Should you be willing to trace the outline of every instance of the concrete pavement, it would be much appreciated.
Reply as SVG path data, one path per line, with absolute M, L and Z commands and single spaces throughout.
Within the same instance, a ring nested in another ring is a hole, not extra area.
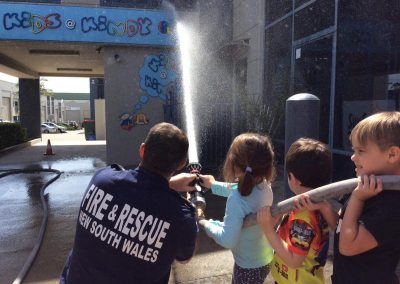
M 72 131 L 65 134 L 43 134 L 42 140 L 30 146 L 0 154 L 0 170 L 19 168 L 49 168 L 63 171 L 62 176 L 49 186 L 46 190 L 49 207 L 49 218 L 45 237 L 38 255 L 24 283 L 58 283 L 58 278 L 64 264 L 67 255 L 73 244 L 76 220 L 80 202 L 87 185 L 94 172 L 98 169 L 106 165 L 106 152 L 105 141 L 85 141 L 83 131 Z M 0 198 L 0 283 L 12 283 L 18 274 L 36 241 L 42 217 L 39 191 L 43 184 L 52 177 L 52 173 L 37 173 L 12 175 L 1 179 Z M 230 283 L 233 264 L 233 260 L 230 251 L 220 247 L 201 231 L 198 237 L 196 254 L 188 264 L 174 264 L 171 276 L 170 283 Z M 217 196 L 207 195 L 207 203 L 206 214 L 207 218 L 222 219 L 226 200 Z M 278 177 L 273 186 L 277 201 L 282 190 L 282 178 Z M 44 156 L 48 138 L 56 155 L 50 156 Z M 326 275 L 330 276 L 331 262 L 326 267 Z M 270 275 L 265 283 L 273 283 Z M 137 150 L 132 148 L 132 155 L 137 155 Z

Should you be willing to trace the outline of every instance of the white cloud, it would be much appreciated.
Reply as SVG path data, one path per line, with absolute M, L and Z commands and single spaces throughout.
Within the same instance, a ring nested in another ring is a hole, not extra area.
M 41 77 L 47 80 L 44 84 L 47 89 L 51 89 L 53 92 L 76 93 L 90 93 L 90 83 L 89 78 L 75 77 Z M 0 80 L 14 83 L 18 83 L 18 78 L 13 76 L 8 75 L 0 72 Z
M 0 71 L 0 80 L 7 81 L 7 82 L 16 83 L 18 82 L 18 78 L 8 75 L 4 73 L 1 73 Z
M 90 83 L 89 78 L 75 77 L 42 77 L 42 78 L 47 80 L 47 82 L 45 81 L 44 83 L 46 88 L 58 93 L 62 92 L 65 93 L 89 93 L 90 91 Z

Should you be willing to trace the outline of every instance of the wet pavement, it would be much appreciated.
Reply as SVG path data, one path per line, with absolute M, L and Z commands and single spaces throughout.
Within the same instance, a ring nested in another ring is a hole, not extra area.
M 72 246 L 74 235 L 76 218 L 81 197 L 93 173 L 99 168 L 105 166 L 105 141 L 85 141 L 82 131 L 74 131 L 67 134 L 44 134 L 42 141 L 37 141 L 31 146 L 0 154 L 0 170 L 11 169 L 56 169 L 63 172 L 59 179 L 50 184 L 45 191 L 49 209 L 49 217 L 45 237 L 38 255 L 26 278 L 24 283 L 58 283 L 58 278 L 67 254 Z M 43 185 L 50 179 L 54 177 L 54 173 L 37 173 L 9 175 L 0 179 L 0 283 L 12 283 L 18 274 L 37 241 L 40 227 L 43 217 L 43 211 L 39 192 Z M 50 139 L 55 155 L 51 156 L 42 155 L 46 151 L 47 139 Z
M 85 141 L 83 131 L 71 131 L 66 134 L 43 134 L 42 140 L 38 140 L 26 147 L 6 152 L 0 152 L 0 172 L 7 169 L 23 169 L 30 168 L 55 169 L 63 172 L 61 176 L 46 188 L 47 198 L 49 209 L 49 217 L 45 236 L 40 251 L 23 283 L 57 283 L 68 253 L 72 247 L 74 237 L 76 220 L 82 196 L 90 179 L 96 170 L 106 165 L 106 150 L 105 141 Z M 39 191 L 48 180 L 54 177 L 55 173 L 44 173 L 39 172 L 31 174 L 21 174 L 11 175 L 0 179 L 0 283 L 12 283 L 22 268 L 37 240 L 43 215 Z M 230 283 L 233 264 L 233 260 L 230 251 L 222 248 L 209 238 L 201 231 L 198 237 L 196 254 L 188 264 L 174 264 L 171 274 L 170 283 Z M 222 219 L 226 199 L 208 194 L 206 213 L 207 218 Z M 42 155 L 46 151 L 47 139 L 50 139 L 54 155 L 50 156 Z M 273 186 L 276 196 L 282 191 L 282 181 L 278 179 Z M 330 261 L 326 267 L 326 274 L 330 275 Z M 265 283 L 273 283 L 270 275 Z M 138 152 L 133 148 L 132 156 Z

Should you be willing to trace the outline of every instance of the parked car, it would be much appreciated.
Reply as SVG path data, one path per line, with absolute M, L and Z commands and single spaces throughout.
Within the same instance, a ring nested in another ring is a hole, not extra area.
M 53 126 L 52 127 L 56 128 L 57 132 L 62 133 L 66 133 L 66 128 L 63 126 L 61 126 L 55 123 L 51 122 L 45 122 L 43 123 L 49 126 Z
M 54 127 L 43 123 L 42 125 L 41 123 L 41 129 L 42 133 L 55 133 L 57 132 L 57 128 Z
M 66 130 L 75 130 L 75 128 L 66 123 L 62 122 L 58 122 L 57 124 L 66 128 Z
M 69 123 L 68 124 L 75 129 L 80 129 L 80 128 L 79 124 L 75 121 L 69 121 Z

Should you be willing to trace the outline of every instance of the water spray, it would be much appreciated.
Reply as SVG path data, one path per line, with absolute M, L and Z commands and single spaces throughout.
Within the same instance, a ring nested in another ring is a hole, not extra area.
M 191 192 L 190 193 L 190 198 L 189 200 L 195 208 L 196 210 L 196 217 L 200 220 L 205 218 L 204 211 L 206 207 L 206 202 L 204 196 L 207 190 L 200 186 L 200 179 L 199 175 L 201 171 L 202 167 L 201 166 L 198 162 L 193 162 L 188 164 L 187 169 L 190 173 L 198 175 L 197 176 L 197 178 L 193 181 L 191 185 L 194 186 L 195 190 Z
M 357 186 L 359 180 L 358 178 L 354 178 L 333 183 L 320 187 L 314 189 L 302 194 L 287 199 L 280 202 L 275 205 L 271 206 L 271 215 L 275 217 L 277 215 L 286 213 L 290 211 L 294 208 L 294 201 L 303 195 L 308 195 L 311 201 L 315 203 L 330 199 L 339 197 L 345 194 L 351 193 Z M 392 176 L 389 175 L 385 176 L 376 176 L 382 180 L 384 190 L 396 190 L 400 191 L 400 176 Z M 245 217 L 243 224 L 243 227 L 248 227 L 252 226 L 257 225 L 257 214 L 250 214 Z

